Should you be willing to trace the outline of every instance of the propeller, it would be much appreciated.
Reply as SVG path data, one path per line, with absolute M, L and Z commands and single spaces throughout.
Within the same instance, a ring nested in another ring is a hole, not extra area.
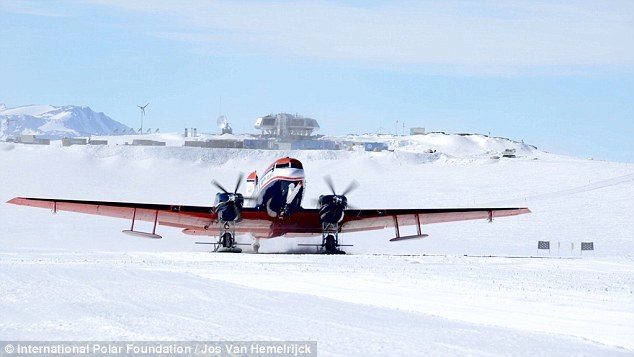
M 237 194 L 239 192 L 237 192 L 241 183 L 243 179 L 244 173 L 242 172 L 240 172 L 237 179 L 236 186 L 233 192 L 233 194 Z M 212 184 L 222 191 L 227 194 L 228 194 L 232 193 L 230 192 L 223 187 L 219 182 L 214 179 L 213 181 L 212 179 Z
M 347 188 L 345 189 L 341 195 L 337 195 L 335 187 L 332 178 L 329 174 L 324 177 L 324 180 L 334 196 L 345 196 L 353 191 L 357 188 L 359 187 L 359 183 L 355 180 L 351 181 Z
M 341 194 L 337 194 L 331 175 L 325 175 L 324 180 L 332 193 L 331 195 L 324 195 L 320 196 L 319 200 L 320 218 L 323 223 L 335 224 L 339 222 L 343 219 L 346 209 L 349 207 L 346 195 L 355 190 L 360 184 L 354 179 Z
M 341 195 L 337 194 L 331 175 L 325 175 L 324 179 L 333 196 L 339 197 L 343 197 L 357 189 L 361 185 L 355 180 L 351 181 L 347 188 L 346 188 Z M 310 201 L 319 208 L 320 206 L 320 199 L 314 198 Z M 355 209 L 353 205 L 347 204 L 347 207 L 350 208 Z
M 352 180 L 346 189 L 339 195 L 337 194 L 337 190 L 335 190 L 335 185 L 332 181 L 332 177 L 329 175 L 324 176 L 324 181 L 326 181 L 326 184 L 334 196 L 345 196 L 355 190 L 359 187 L 359 182 L 356 180 Z
M 219 219 L 225 222 L 232 222 L 240 219 L 240 215 L 244 202 L 244 195 L 237 193 L 244 175 L 241 171 L 238 176 L 235 188 L 233 192 L 229 192 L 225 187 L 216 180 L 212 180 L 212 184 L 222 191 L 216 194 L 215 207 L 215 211 L 218 215 Z

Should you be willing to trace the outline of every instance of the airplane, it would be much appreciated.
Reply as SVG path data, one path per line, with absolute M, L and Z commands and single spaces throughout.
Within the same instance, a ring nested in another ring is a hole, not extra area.
M 216 252 L 242 252 L 235 238 L 237 234 L 251 234 L 254 238 L 253 251 L 257 253 L 260 246 L 260 239 L 279 237 L 322 237 L 321 244 L 299 244 L 303 246 L 316 246 L 318 252 L 329 254 L 345 254 L 339 241 L 339 234 L 383 229 L 393 227 L 396 235 L 389 241 L 399 241 L 424 238 L 429 235 L 422 233 L 422 225 L 437 223 L 481 219 L 486 219 L 490 222 L 495 218 L 526 214 L 532 212 L 525 207 L 377 209 L 357 209 L 348 206 L 347 194 L 359 186 L 355 180 L 338 195 L 329 175 L 325 179 L 331 193 L 319 196 L 318 208 L 312 209 L 302 207 L 305 185 L 304 167 L 300 161 L 294 158 L 286 157 L 274 161 L 260 177 L 254 170 L 246 178 L 246 196 L 238 192 L 244 176 L 239 175 L 235 188 L 232 193 L 216 181 L 211 182 L 221 191 L 216 194 L 213 206 L 194 206 L 122 202 L 88 201 L 60 199 L 16 197 L 7 202 L 12 204 L 50 209 L 54 212 L 65 211 L 127 219 L 131 220 L 131 228 L 122 232 L 135 236 L 159 239 L 163 237 L 155 233 L 158 225 L 180 228 L 184 234 L 199 236 L 214 236 L 218 241 L 202 244 L 214 244 Z M 134 230 L 137 221 L 153 222 L 152 233 Z M 416 226 L 416 234 L 401 235 L 401 227 Z M 245 200 L 253 202 L 251 207 L 245 207 Z

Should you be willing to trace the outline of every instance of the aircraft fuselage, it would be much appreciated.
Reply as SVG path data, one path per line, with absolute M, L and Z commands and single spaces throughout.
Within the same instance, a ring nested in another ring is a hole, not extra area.
M 303 167 L 302 163 L 296 159 L 287 157 L 277 160 L 266 169 L 261 177 L 258 177 L 256 172 L 251 173 L 247 179 L 248 191 L 255 199 L 255 208 L 265 210 L 271 217 L 283 217 L 291 215 L 293 211 L 300 207 L 304 191 L 305 179 Z

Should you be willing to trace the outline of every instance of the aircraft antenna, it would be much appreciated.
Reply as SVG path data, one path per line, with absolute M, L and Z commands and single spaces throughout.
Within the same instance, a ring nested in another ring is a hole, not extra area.
M 232 129 L 229 124 L 227 119 L 226 116 L 222 115 L 220 115 L 217 119 L 217 126 L 221 129 L 221 133 L 223 134 L 228 133 L 228 134 L 232 134 Z

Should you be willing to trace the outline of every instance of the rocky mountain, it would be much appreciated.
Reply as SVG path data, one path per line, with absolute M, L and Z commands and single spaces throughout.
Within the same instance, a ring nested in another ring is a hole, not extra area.
M 23 134 L 33 134 L 43 138 L 56 139 L 67 137 L 72 137 L 94 135 L 107 135 L 116 132 L 128 132 L 132 129 L 114 120 L 103 113 L 94 112 L 91 108 L 71 105 L 59 107 L 48 105 L 30 105 L 13 108 L 7 108 L 4 104 L 0 104 L 0 140 Z

